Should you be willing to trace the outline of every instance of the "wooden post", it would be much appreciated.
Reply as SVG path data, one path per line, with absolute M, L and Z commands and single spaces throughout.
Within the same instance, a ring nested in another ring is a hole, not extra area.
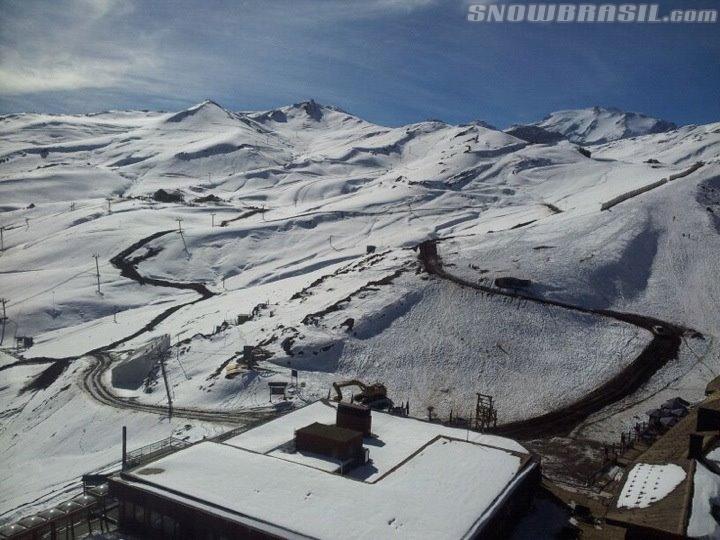
M 97 291 L 99 295 L 101 291 L 100 286 L 100 284 L 99 261 L 98 263 L 99 255 L 94 253 L 93 258 L 95 259 L 96 265 L 97 286 Z
M 107 515 L 106 504 L 106 500 L 104 496 L 103 496 L 101 500 L 102 507 L 101 522 L 100 520 L 101 526 L 101 533 L 103 529 L 103 524 L 107 532 L 110 532 L 110 528 Z
M 165 360 L 161 352 L 160 360 L 161 370 L 167 395 L 168 403 L 168 414 L 169 418 L 172 418 L 172 403 L 171 392 L 168 381 L 165 366 Z
M 90 508 L 89 507 L 86 511 L 86 515 L 88 526 L 88 531 L 91 536 L 92 534 L 92 517 Z
M 2 324 L 2 329 L 0 337 L 0 346 L 4 340 L 6 321 L 7 323 L 6 306 L 7 300 L 4 298 L 0 298 L 0 302 L 2 305 L 2 317 L 0 317 L 0 321 Z
M 122 470 L 125 470 L 127 466 L 127 430 L 126 426 L 122 426 Z

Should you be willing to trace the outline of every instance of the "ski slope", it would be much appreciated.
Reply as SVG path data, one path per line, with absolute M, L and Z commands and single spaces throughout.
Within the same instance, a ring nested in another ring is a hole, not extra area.
M 49 501 L 60 485 L 108 461 L 113 452 L 86 450 L 91 458 L 78 460 L 87 447 L 109 449 L 117 438 L 122 411 L 93 401 L 88 378 L 101 356 L 110 368 L 92 382 L 147 408 L 134 410 L 143 442 L 189 428 L 195 437 L 219 428 L 197 419 L 161 420 L 167 398 L 156 368 L 137 390 L 111 388 L 111 368 L 164 335 L 171 335 L 167 374 L 175 406 L 197 411 L 260 411 L 268 408 L 268 381 L 286 381 L 295 368 L 302 384 L 289 397 L 293 405 L 327 396 L 332 381 L 349 378 L 383 382 L 396 402 L 408 401 L 413 415 L 472 415 L 476 391 L 495 395 L 500 423 L 528 420 L 572 404 L 628 368 L 654 337 L 647 329 L 592 313 L 486 295 L 425 273 L 413 247 L 435 238 L 446 271 L 470 282 L 492 285 L 497 277 L 530 279 L 527 295 L 593 310 L 614 310 L 656 318 L 687 329 L 678 353 L 632 395 L 591 415 L 577 430 L 583 436 L 604 440 L 635 421 L 652 405 L 678 393 L 695 400 L 720 367 L 716 337 L 720 328 L 720 287 L 717 282 L 720 241 L 720 124 L 676 127 L 615 111 L 564 111 L 537 125 L 565 137 L 551 144 L 535 144 L 480 123 L 458 126 L 432 121 L 397 127 L 379 126 L 336 108 L 309 101 L 269 111 L 232 112 L 209 100 L 180 112 L 109 111 L 93 115 L 14 114 L 0 117 L 0 212 L 4 249 L 0 257 L 0 297 L 8 299 L 0 379 L 0 451 L 12 466 L 0 472 L 0 483 L 10 487 L 0 502 L 0 520 L 17 513 L 24 500 Z M 227 380 L 223 370 L 248 345 L 261 347 L 266 356 L 257 369 Z M 32 484 L 21 482 L 15 467 L 38 467 Z M 15 351 L 15 336 L 33 336 L 33 347 Z M 38 443 L 62 431 L 61 444 Z M 89 443 L 82 431 L 99 424 Z M 575 143 L 592 144 L 589 158 Z M 627 199 L 605 211 L 602 205 L 619 198 Z

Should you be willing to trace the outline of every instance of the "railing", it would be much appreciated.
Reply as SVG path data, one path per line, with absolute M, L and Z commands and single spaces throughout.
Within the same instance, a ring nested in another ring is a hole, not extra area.
M 192 443 L 171 437 L 170 437 L 142 447 L 127 453 L 125 464 L 125 468 L 132 468 L 147 462 L 172 453 L 192 445 Z
M 215 442 L 223 442 L 250 429 L 252 426 L 243 425 L 220 434 L 210 439 Z

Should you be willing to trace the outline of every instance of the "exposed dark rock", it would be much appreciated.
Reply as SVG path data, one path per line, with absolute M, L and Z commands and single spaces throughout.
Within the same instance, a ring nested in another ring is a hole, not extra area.
M 537 126 L 527 125 L 517 125 L 506 130 L 506 133 L 513 136 L 526 141 L 532 144 L 553 144 L 565 139 L 562 135 L 558 133 L 552 132 Z
M 163 189 L 159 189 L 153 194 L 153 198 L 155 201 L 167 203 L 180 203 L 184 202 L 184 198 L 181 192 L 176 191 L 170 192 Z

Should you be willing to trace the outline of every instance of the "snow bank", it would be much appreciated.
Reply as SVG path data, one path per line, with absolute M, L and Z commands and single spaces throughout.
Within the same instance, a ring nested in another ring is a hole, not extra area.
M 685 480 L 686 474 L 682 467 L 674 464 L 661 465 L 638 463 L 630 470 L 617 502 L 617 508 L 645 508 L 669 495 L 677 486 Z
M 720 525 L 712 512 L 720 503 L 720 477 L 711 471 L 701 462 L 697 462 L 694 477 L 692 507 L 687 529 L 687 536 L 694 538 L 720 538 Z

